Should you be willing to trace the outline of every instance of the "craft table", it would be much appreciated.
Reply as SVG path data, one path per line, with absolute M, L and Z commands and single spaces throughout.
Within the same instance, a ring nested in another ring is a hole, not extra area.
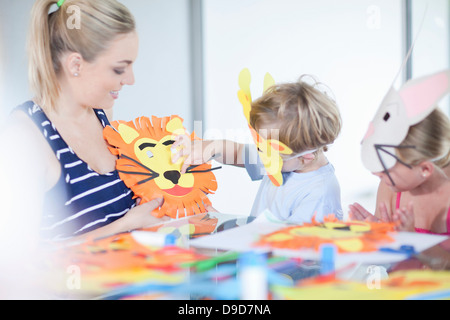
M 63 249 L 57 253 L 59 258 L 48 265 L 59 268 L 59 273 L 53 269 L 47 283 L 59 283 L 55 287 L 63 297 L 89 299 L 93 298 L 104 299 L 144 298 L 153 299 L 239 299 L 239 260 L 242 254 L 251 250 L 248 243 L 257 239 L 252 227 L 260 233 L 269 233 L 286 226 L 261 223 L 253 218 L 219 213 L 207 213 L 171 221 L 140 231 L 171 235 L 175 237 L 176 246 L 157 248 L 149 248 L 137 242 L 130 232 Z M 307 253 L 303 255 L 296 251 L 270 250 L 267 255 L 267 264 L 269 272 L 270 299 L 329 299 L 334 297 L 338 299 L 403 299 L 419 293 L 433 291 L 433 286 L 422 289 L 415 288 L 408 291 L 382 293 L 369 287 L 382 284 L 390 288 L 394 285 L 389 282 L 385 285 L 382 281 L 399 281 L 399 272 L 415 270 L 437 270 L 431 275 L 439 277 L 431 282 L 429 273 L 421 283 L 440 283 L 445 286 L 438 292 L 450 298 L 450 238 L 427 237 L 429 247 L 409 256 L 401 253 L 384 253 L 392 259 L 377 263 L 366 258 L 380 253 L 356 254 L 340 261 L 342 255 L 337 255 L 335 273 L 325 281 L 320 273 L 321 267 L 320 255 Z M 343 293 L 336 290 L 335 284 L 342 281 L 353 284 Z M 413 279 L 409 283 L 417 283 L 422 275 L 413 274 Z M 355 257 L 364 257 L 359 262 Z M 401 280 L 409 277 L 401 275 Z M 317 279 L 321 279 L 320 283 L 314 283 Z M 321 289 L 325 282 L 328 286 Z

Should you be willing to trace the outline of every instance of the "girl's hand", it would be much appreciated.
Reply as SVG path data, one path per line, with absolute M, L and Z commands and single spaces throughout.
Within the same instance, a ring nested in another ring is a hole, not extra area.
M 414 216 L 413 203 L 409 202 L 407 206 L 396 210 L 396 211 L 393 216 L 393 220 L 397 222 L 397 231 L 411 232 L 415 232 L 415 221 Z
M 141 205 L 138 202 L 138 205 L 130 210 L 128 212 L 125 216 L 121 218 L 125 230 L 132 230 L 144 228 L 160 223 L 167 221 L 171 218 L 168 217 L 158 218 L 155 217 L 150 213 L 161 206 L 163 202 L 163 198 L 158 198 L 151 201 Z
M 358 203 L 354 203 L 353 205 L 349 205 L 349 210 L 350 208 L 349 214 L 349 218 L 352 220 L 361 221 L 376 222 L 380 220 L 377 218 L 368 211 Z
M 359 204 L 357 203 L 353 203 L 355 204 L 349 206 L 350 212 L 349 210 L 349 215 L 350 219 L 359 221 L 376 222 L 391 222 L 391 219 L 388 213 L 387 207 L 385 203 L 383 202 L 379 204 L 379 208 L 380 218 L 379 218 L 372 214 Z

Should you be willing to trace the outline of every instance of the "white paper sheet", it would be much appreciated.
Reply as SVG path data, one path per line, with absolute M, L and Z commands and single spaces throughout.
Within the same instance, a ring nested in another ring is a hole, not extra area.
M 203 237 L 196 239 L 190 241 L 190 246 L 193 247 L 225 250 L 243 252 L 253 250 L 256 248 L 251 245 L 262 235 L 271 233 L 275 231 L 286 227 L 286 224 L 282 224 L 269 221 L 263 213 L 252 222 L 245 225 L 208 236 Z
M 266 214 L 261 214 L 257 219 L 249 224 L 208 236 L 189 241 L 191 247 L 225 250 L 231 251 L 244 252 L 254 250 L 261 250 L 261 248 L 253 246 L 253 243 L 257 241 L 261 235 L 265 235 L 286 227 L 288 225 L 269 221 L 266 217 Z M 407 259 L 406 254 L 378 252 L 366 253 L 345 253 L 337 255 L 336 264 L 336 268 L 353 263 L 368 265 L 373 264 L 385 264 L 398 262 Z M 423 251 L 449 238 L 443 236 L 414 233 L 399 232 L 391 235 L 396 240 L 392 243 L 381 245 L 385 247 L 396 249 L 403 245 L 413 246 L 417 252 Z M 304 259 L 319 260 L 319 253 L 311 249 L 294 250 L 280 249 L 276 249 L 271 251 L 277 255 L 292 257 L 298 257 Z

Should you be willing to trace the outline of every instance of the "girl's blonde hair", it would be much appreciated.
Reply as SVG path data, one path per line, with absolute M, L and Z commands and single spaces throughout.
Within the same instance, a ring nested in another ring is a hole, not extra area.
M 278 140 L 290 147 L 294 153 L 300 153 L 307 150 L 318 149 L 322 148 L 327 152 L 327 145 L 331 144 L 335 141 L 339 134 L 342 126 L 340 113 L 336 104 L 328 95 L 317 88 L 317 84 L 313 86 L 303 81 L 301 76 L 298 82 L 275 85 L 267 90 L 263 96 L 252 103 L 252 107 L 250 115 L 250 125 L 257 130 L 264 126 L 275 126 L 279 129 L 278 136 Z
M 418 124 L 410 128 L 407 136 L 400 146 L 406 147 L 397 149 L 397 154 L 402 161 L 413 166 L 418 165 L 424 161 L 433 161 L 437 167 L 444 168 L 450 164 L 450 120 L 441 110 L 437 108 L 424 120 Z
M 61 7 L 50 13 L 52 6 L 56 7 L 57 1 L 53 0 L 36 0 L 31 11 L 31 20 L 27 48 L 29 60 L 29 81 L 31 89 L 35 95 L 36 102 L 44 108 L 57 109 L 56 102 L 59 96 L 60 89 L 57 77 L 61 71 L 61 64 L 60 59 L 62 54 L 68 52 L 77 52 L 88 62 L 93 62 L 101 52 L 107 49 L 111 41 L 120 34 L 125 34 L 135 30 L 135 22 L 134 18 L 127 8 L 115 0 L 65 0 Z

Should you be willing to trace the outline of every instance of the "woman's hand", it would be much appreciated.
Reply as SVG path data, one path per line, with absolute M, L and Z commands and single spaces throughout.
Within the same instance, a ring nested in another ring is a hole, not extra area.
M 212 207 L 213 206 L 207 205 L 206 204 L 205 208 L 208 213 L 219 213 L 219 211 Z
M 169 217 L 157 218 L 150 213 L 161 206 L 163 202 L 163 198 L 158 198 L 139 206 L 140 199 L 137 200 L 137 206 L 131 209 L 121 218 L 107 225 L 77 237 L 67 240 L 67 243 L 83 241 L 88 241 L 95 239 L 107 237 L 118 233 L 127 232 L 137 229 L 146 228 L 152 225 L 159 224 L 169 220 Z

